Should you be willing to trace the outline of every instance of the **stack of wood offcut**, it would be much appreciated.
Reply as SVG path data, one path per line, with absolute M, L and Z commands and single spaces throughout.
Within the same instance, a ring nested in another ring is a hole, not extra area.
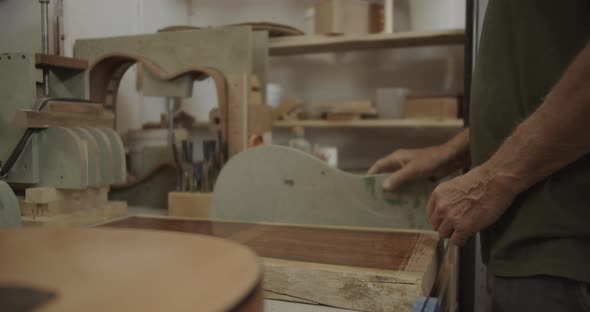
M 273 110 L 273 120 L 296 120 L 300 119 L 301 109 L 303 105 L 303 101 L 295 96 L 290 96 L 285 99 L 280 105 Z
M 455 119 L 462 118 L 462 96 L 455 94 L 433 94 L 429 95 L 410 95 L 406 98 L 406 102 L 404 108 L 404 118 L 415 118 L 438 119 Z
M 367 100 L 358 100 L 356 101 L 345 101 L 323 102 L 317 102 L 312 104 L 312 109 L 321 112 L 322 118 L 332 121 L 341 121 L 356 120 L 368 118 L 376 118 L 377 114 L 376 110 L 371 101 Z
M 109 187 L 97 187 L 80 190 L 60 189 L 49 187 L 38 187 L 26 189 L 24 197 L 19 197 L 19 204 L 21 209 L 22 221 L 25 226 L 59 227 L 68 226 L 87 226 L 127 215 L 127 206 L 126 202 L 118 201 L 109 201 L 108 198 Z

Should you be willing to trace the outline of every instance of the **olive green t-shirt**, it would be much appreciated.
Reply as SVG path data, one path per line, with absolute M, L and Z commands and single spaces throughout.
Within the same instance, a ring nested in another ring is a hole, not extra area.
M 518 124 L 534 112 L 569 65 L 590 39 L 590 0 L 490 0 L 487 10 L 473 75 L 470 119 L 472 163 L 476 166 L 486 161 L 497 149 Z M 590 155 L 586 155 L 551 175 L 519 196 L 498 222 L 483 231 L 481 236 L 484 260 L 493 274 L 503 276 L 518 276 L 549 275 L 569 278 L 590 283 Z M 511 156 L 516 158 L 524 156 L 516 154 Z M 578 133 L 587 137 L 590 133 Z

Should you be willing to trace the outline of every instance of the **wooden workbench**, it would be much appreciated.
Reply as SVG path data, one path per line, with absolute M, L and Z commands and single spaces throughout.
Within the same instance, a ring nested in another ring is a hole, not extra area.
M 116 220 L 102 225 L 108 227 L 167 230 L 211 235 L 238 242 L 251 248 L 263 259 L 265 270 L 265 298 L 360 311 L 388 311 L 409 310 L 418 296 L 430 294 L 440 266 L 439 240 L 436 233 L 428 231 L 402 231 L 378 229 L 260 224 L 176 218 L 143 215 Z M 268 301 L 267 305 L 280 305 Z

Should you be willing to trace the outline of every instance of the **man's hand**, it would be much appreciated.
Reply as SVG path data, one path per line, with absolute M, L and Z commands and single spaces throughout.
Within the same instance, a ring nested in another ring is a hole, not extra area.
M 459 134 L 448 142 L 442 145 L 419 149 L 400 149 L 385 157 L 377 161 L 369 170 L 368 174 L 374 174 L 386 172 L 393 172 L 393 174 L 383 182 L 383 188 L 388 191 L 393 191 L 405 183 L 417 179 L 433 177 L 438 179 L 446 176 L 456 171 L 469 165 L 469 131 L 465 130 Z
M 512 185 L 511 177 L 500 176 L 493 170 L 487 168 L 483 165 L 472 170 L 464 175 L 440 184 L 433 192 L 426 207 L 426 212 L 430 223 L 442 238 L 450 238 L 451 242 L 457 245 L 463 245 L 466 240 L 477 232 L 496 222 L 511 204 L 521 190 Z

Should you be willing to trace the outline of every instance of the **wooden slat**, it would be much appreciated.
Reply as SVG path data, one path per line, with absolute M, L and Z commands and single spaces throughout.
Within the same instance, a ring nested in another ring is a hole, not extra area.
M 89 65 L 87 60 L 71 58 L 55 55 L 37 53 L 35 54 L 36 68 L 48 68 L 46 69 L 56 68 L 69 69 L 82 71 L 88 69 L 88 65 Z
M 32 110 L 17 110 L 15 113 L 15 124 L 17 127 L 30 128 L 66 127 L 98 127 L 113 128 L 114 124 L 114 114 L 111 112 L 105 111 L 99 114 L 82 114 L 59 112 L 33 111 Z
M 424 273 L 351 267 L 284 260 L 263 258 L 265 298 L 271 299 L 312 304 L 320 304 L 326 306 L 350 309 L 357 311 L 408 311 L 418 296 L 424 296 L 422 288 Z
M 401 270 L 411 272 L 425 272 L 430 264 L 439 239 L 437 234 L 433 232 L 413 231 L 379 231 L 329 228 L 325 227 L 311 227 L 258 224 L 197 220 L 169 219 L 133 217 L 114 222 L 104 225 L 111 227 L 165 230 L 212 235 L 236 241 L 250 247 L 262 257 L 329 264 L 395 270 Z
M 385 128 L 383 129 L 392 128 L 454 128 L 459 129 L 463 127 L 463 119 L 449 119 L 443 120 L 430 118 L 432 119 L 367 119 L 347 121 L 310 120 L 281 120 L 273 122 L 273 128 L 290 128 L 298 126 L 306 128 Z M 192 125 L 192 127 L 197 129 L 202 128 L 209 128 L 209 122 L 197 122 Z
M 52 101 L 47 104 L 47 111 L 54 112 L 79 113 L 85 113 L 100 114 L 104 109 L 103 105 L 99 104 L 85 103 L 78 103 L 58 101 Z
M 413 32 L 385 33 L 365 35 L 328 36 L 324 35 L 308 36 L 301 36 L 274 38 L 270 39 L 270 55 L 276 56 L 314 53 L 341 52 L 359 50 L 393 48 L 424 46 L 462 44 L 465 42 L 465 34 L 464 30 L 451 30 L 427 32 Z

